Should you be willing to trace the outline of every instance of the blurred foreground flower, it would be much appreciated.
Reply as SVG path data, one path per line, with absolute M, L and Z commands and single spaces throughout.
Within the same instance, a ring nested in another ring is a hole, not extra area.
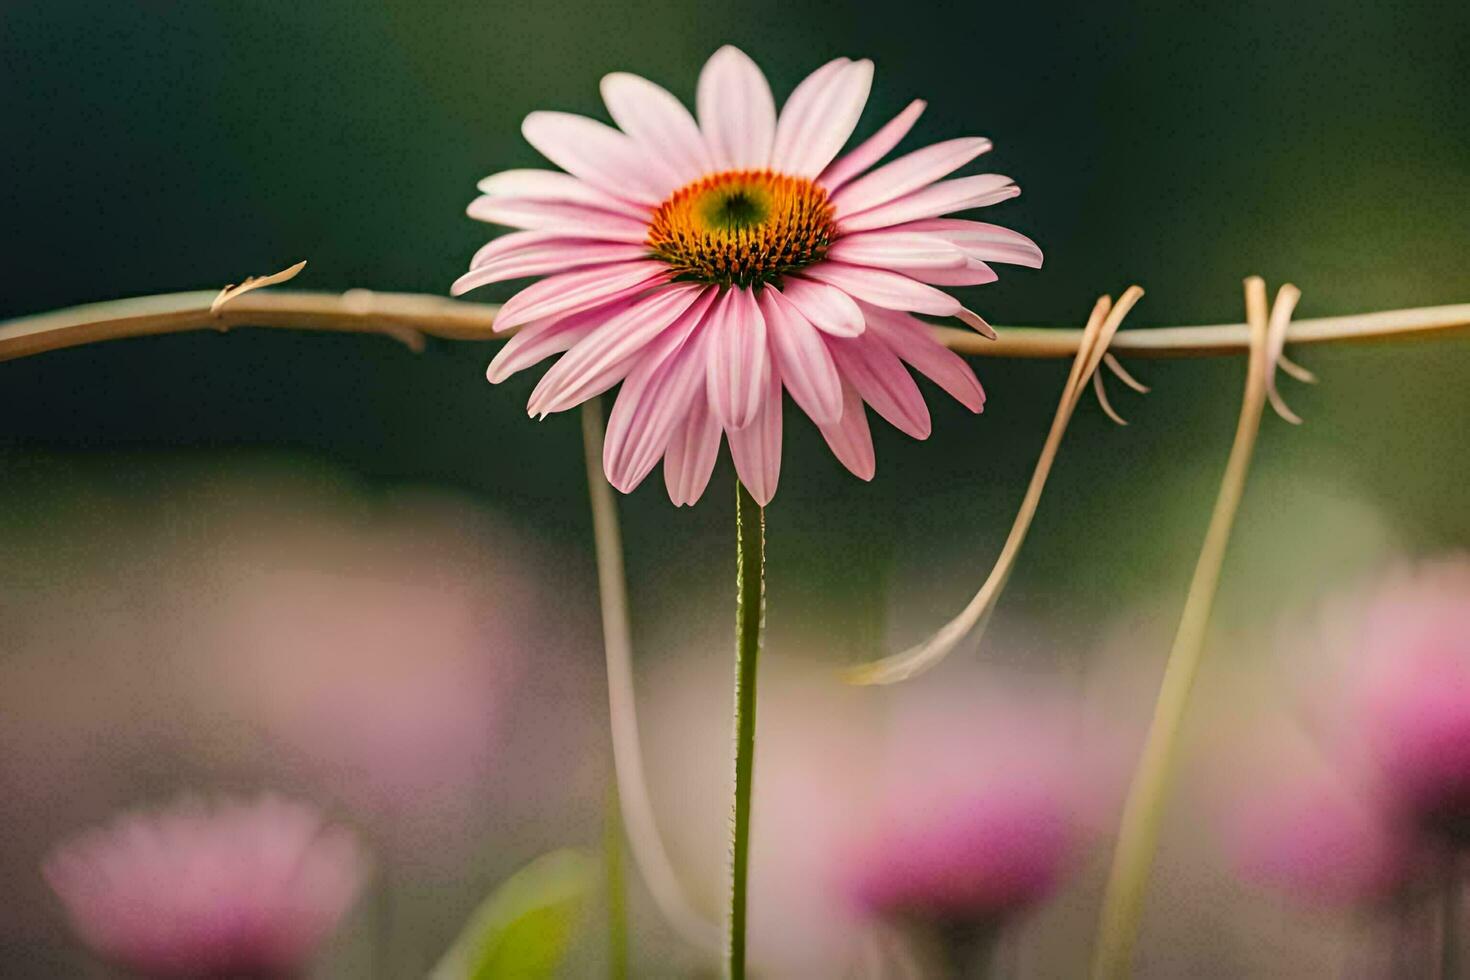
M 104 961 L 149 977 L 300 976 L 352 903 L 365 875 L 364 859 L 354 836 L 344 828 L 332 826 L 308 806 L 268 796 L 252 801 L 184 801 L 155 813 L 123 815 L 106 827 L 88 831 L 60 845 L 45 861 L 44 875 L 64 903 L 78 937 Z
M 985 397 L 968 364 L 938 343 L 914 313 L 957 318 L 988 334 L 986 323 L 937 287 L 994 282 L 990 261 L 1040 267 L 1041 251 L 1024 235 L 997 226 L 941 216 L 1001 202 L 1020 193 L 1009 177 L 987 174 L 942 180 L 992 147 L 986 138 L 960 138 L 925 147 L 865 174 L 902 140 L 925 107 L 919 100 L 846 155 L 838 158 L 867 102 L 873 69 L 871 61 L 835 58 L 798 85 L 778 115 L 766 77 L 744 52 L 726 45 L 712 56 L 699 76 L 696 119 L 666 89 L 635 75 L 614 72 L 603 79 L 601 93 L 619 130 L 582 116 L 534 111 L 521 127 L 528 142 L 567 172 L 513 169 L 482 180 L 470 216 L 520 230 L 482 247 L 453 288 L 455 295 L 489 283 L 547 275 L 502 305 L 496 329 L 521 328 L 490 364 L 492 383 L 566 350 L 530 396 L 532 416 L 567 410 L 624 382 L 607 428 L 603 463 L 609 482 L 628 493 L 662 460 L 672 502 L 691 505 L 702 496 L 725 436 L 741 480 L 762 506 L 775 492 L 780 467 L 782 387 L 819 427 L 839 461 L 865 481 L 874 475 L 875 459 L 863 402 L 911 437 L 929 436 L 929 411 L 905 364 L 926 375 L 975 413 Z
M 1325 774 L 1259 793 L 1245 801 L 1233 816 L 1230 845 L 1242 877 L 1274 887 L 1309 903 L 1329 905 L 1375 905 L 1393 900 L 1405 888 L 1424 855 L 1415 847 L 1415 841 L 1367 789 L 1353 785 L 1341 774 Z
M 1266 791 L 1254 790 L 1235 809 L 1229 833 L 1235 860 L 1243 875 L 1314 903 L 1349 906 L 1368 914 L 1393 936 L 1386 952 L 1395 964 L 1392 975 L 1429 975 L 1437 958 L 1441 976 L 1455 976 L 1465 926 L 1463 857 L 1470 842 L 1470 562 L 1458 558 L 1425 564 L 1401 573 L 1365 596 L 1348 596 L 1329 608 L 1321 635 L 1294 650 L 1308 671 L 1309 703 L 1318 731 L 1317 772 L 1294 767 Z M 1281 767 L 1280 755 L 1272 752 L 1273 766 Z
M 206 577 L 213 585 L 197 609 L 200 639 L 179 654 L 176 668 L 188 700 L 202 716 L 186 750 L 258 784 L 299 786 L 342 807 L 371 835 L 377 856 L 452 869 L 482 841 L 488 813 L 505 822 L 510 805 L 494 794 L 530 798 L 514 781 L 557 778 L 559 790 L 590 768 L 584 748 L 597 726 L 597 681 L 575 657 L 575 616 L 546 617 L 551 598 L 575 595 L 576 580 L 564 576 L 552 592 L 545 549 L 492 516 L 456 501 L 417 493 L 365 523 L 320 519 L 308 529 L 241 523 L 225 556 L 210 555 L 181 574 Z M 537 798 L 550 809 L 566 799 L 561 792 Z M 537 655 L 537 672 L 523 669 L 531 651 Z
M 1460 849 L 1470 846 L 1470 561 L 1459 559 L 1426 565 L 1383 589 L 1366 612 L 1360 643 L 1352 658 L 1358 665 L 1352 725 L 1363 733 L 1368 756 L 1388 801 L 1418 827 L 1444 846 Z
M 1105 741 L 1083 739 L 1078 705 L 1061 693 L 989 675 L 981 683 L 965 685 L 963 692 L 930 692 L 896 714 L 880 768 L 878 802 L 866 836 L 849 857 L 851 898 L 870 914 L 886 919 L 939 926 L 948 934 L 966 931 L 986 936 L 1054 893 L 1074 866 L 1106 801 L 1109 765 L 1097 750 Z

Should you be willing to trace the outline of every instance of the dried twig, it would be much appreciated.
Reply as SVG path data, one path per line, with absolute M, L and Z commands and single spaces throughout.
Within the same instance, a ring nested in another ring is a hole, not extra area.
M 273 290 L 236 295 L 222 307 L 212 309 L 219 294 L 209 291 L 155 295 L 84 305 L 0 322 L 0 361 L 102 341 L 205 329 L 257 327 L 383 334 L 405 340 L 404 331 L 455 341 L 483 341 L 508 338 L 510 331 L 497 334 L 491 326 L 498 307 L 428 295 L 354 290 L 342 293 Z M 1470 304 L 1462 304 L 1293 321 L 1285 338 L 1287 344 L 1352 343 L 1470 332 Z M 1249 348 L 1249 329 L 1244 323 L 1223 325 L 1135 329 L 1121 332 L 1109 347 L 1114 354 L 1138 357 L 1185 357 L 1243 353 Z M 935 327 L 936 336 L 953 350 L 972 357 L 1059 358 L 1074 356 L 1083 340 L 1081 330 L 1043 327 L 999 327 L 996 341 L 959 328 Z M 1301 369 L 1283 358 L 1281 368 L 1295 376 Z
M 1203 653 L 1205 635 L 1234 521 L 1243 495 L 1254 447 L 1287 325 L 1300 293 L 1293 285 L 1282 286 L 1268 318 L 1265 283 L 1254 276 L 1245 282 L 1246 311 L 1252 328 L 1252 344 L 1237 429 L 1161 683 L 1144 746 L 1127 796 L 1105 896 L 1092 970 L 1093 980 L 1118 980 L 1129 975 L 1148 880 L 1158 842 L 1161 819 L 1183 720 Z

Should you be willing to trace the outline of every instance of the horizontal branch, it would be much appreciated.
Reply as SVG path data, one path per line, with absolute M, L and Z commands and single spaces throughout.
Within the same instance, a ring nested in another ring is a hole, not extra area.
M 463 341 L 502 339 L 510 333 L 495 333 L 492 325 L 497 306 L 422 294 L 383 293 L 356 288 L 345 293 L 263 290 L 242 294 L 211 313 L 217 290 L 154 295 L 78 306 L 0 323 L 0 361 L 108 340 L 209 329 L 224 331 L 237 327 L 261 327 L 380 334 L 400 340 L 415 350 L 421 350 L 424 336 Z M 1470 303 L 1293 321 L 1286 339 L 1289 344 L 1380 341 L 1437 334 L 1470 333 Z M 1115 354 L 1148 357 L 1179 357 L 1242 353 L 1249 349 L 1249 328 L 1244 324 L 1132 329 L 1118 333 L 1110 348 Z M 999 339 L 992 341 L 966 330 L 936 326 L 936 335 L 949 347 L 966 355 L 1021 358 L 1059 358 L 1075 356 L 1084 332 L 1078 328 L 996 327 Z

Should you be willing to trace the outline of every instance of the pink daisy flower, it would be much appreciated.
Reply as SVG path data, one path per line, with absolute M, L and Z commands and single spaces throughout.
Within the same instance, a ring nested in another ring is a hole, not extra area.
M 565 171 L 511 170 L 485 178 L 467 212 L 476 219 L 523 230 L 493 240 L 478 252 L 452 293 L 502 281 L 546 275 L 502 305 L 496 329 L 520 328 L 488 367 L 492 383 L 564 351 L 535 389 L 527 406 L 534 417 L 565 410 L 623 383 L 607 427 L 603 468 L 614 487 L 631 492 L 662 459 L 666 486 L 676 506 L 697 502 L 708 482 L 723 438 L 728 440 L 738 476 L 763 505 L 775 492 L 780 469 L 783 389 L 813 419 L 839 461 L 864 481 L 874 476 L 875 458 L 864 403 L 900 430 L 921 440 L 930 434 L 929 412 L 908 367 L 921 372 L 975 413 L 983 409 L 984 392 L 967 363 L 938 343 L 914 313 L 959 319 L 988 334 L 986 322 L 938 287 L 990 283 L 992 261 L 1040 267 L 1041 251 L 1024 235 L 994 225 L 942 216 L 1001 202 L 1020 193 L 1011 179 L 994 173 L 944 179 L 990 148 L 986 138 L 954 139 L 923 148 L 870 170 L 904 138 L 925 106 L 917 100 L 866 141 L 839 157 L 867 101 L 874 66 L 867 60 L 834 59 L 800 82 L 778 114 L 767 80 L 747 55 L 727 45 L 708 60 L 697 84 L 697 118 L 662 87 L 635 75 L 614 72 L 602 80 L 603 99 L 619 129 L 565 112 L 533 112 L 521 127 L 528 142 Z
M 60 845 L 45 861 L 44 875 L 64 904 L 76 933 L 91 950 L 110 964 L 150 977 L 245 976 L 292 977 L 304 974 L 308 963 L 353 901 L 366 871 L 355 837 L 343 828 L 329 826 L 309 807 L 269 796 L 253 802 L 183 803 L 158 813 L 124 815 L 106 827 L 88 831 Z

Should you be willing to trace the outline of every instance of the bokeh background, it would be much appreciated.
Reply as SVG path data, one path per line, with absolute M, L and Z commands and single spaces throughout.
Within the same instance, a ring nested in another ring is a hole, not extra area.
M 690 101 L 701 63 L 723 42 L 738 43 L 764 67 L 780 100 L 809 69 L 836 54 L 873 57 L 878 69 L 862 136 L 918 95 L 930 102 L 911 142 L 982 133 L 997 144 L 983 166 L 1015 177 L 1024 194 L 984 216 L 1032 235 L 1047 253 L 1044 270 L 1011 270 L 965 298 L 994 324 L 1077 326 L 1099 293 L 1145 286 L 1130 327 L 1240 321 L 1242 276 L 1300 285 L 1302 317 L 1466 301 L 1470 247 L 1470 13 L 1462 3 L 983 4 L 733 3 L 62 3 L 7 0 L 0 7 L 0 210 L 5 222 L 0 317 L 131 295 L 219 286 L 309 259 L 299 287 L 444 292 L 488 232 L 462 214 L 480 176 L 539 162 L 517 127 L 537 107 L 602 115 L 596 80 L 612 69 L 644 73 Z M 522 410 L 537 371 L 492 388 L 482 376 L 495 345 L 434 342 L 418 355 L 387 339 L 244 329 L 101 344 L 0 364 L 0 977 L 73 976 L 81 961 L 35 868 L 56 835 L 184 789 L 281 787 L 318 800 L 367 827 L 395 897 L 361 902 L 322 975 L 362 976 L 390 921 L 396 976 L 425 969 L 494 881 L 551 845 L 597 841 L 607 767 L 590 519 L 576 413 L 532 423 Z M 1402 558 L 1470 546 L 1469 344 L 1462 339 L 1302 353 L 1321 385 L 1286 384 L 1304 427 L 1268 419 L 1226 574 L 1202 696 L 1206 746 L 1245 724 L 1241 690 L 1269 689 L 1281 663 L 1273 625 Z M 878 476 L 866 486 L 840 468 L 806 420 L 789 413 L 781 489 L 770 511 L 768 692 L 784 678 L 847 705 L 831 668 L 915 641 L 968 599 L 999 549 L 1065 379 L 1065 363 L 980 360 L 989 402 L 980 418 L 935 397 L 935 436 L 921 444 L 877 425 Z M 1230 440 L 1243 366 L 1227 358 L 1134 364 L 1152 395 L 1114 394 L 1131 426 L 1118 429 L 1089 404 L 1079 414 L 992 633 L 959 653 L 958 684 L 978 659 L 1075 685 L 1129 737 L 1152 693 Z M 620 501 L 655 797 L 712 909 L 721 861 L 733 476 L 726 458 L 699 507 L 675 511 L 656 478 Z M 1228 879 L 1185 790 L 1166 836 L 1139 967 L 1148 976 L 1328 976 L 1354 940 L 1347 922 L 1274 907 Z M 1099 886 L 1094 868 L 1027 928 L 1012 962 L 1019 975 L 1070 976 L 1085 959 Z M 639 897 L 640 976 L 686 976 L 700 962 L 662 929 Z M 360 761 L 327 737 L 355 725 L 379 738 Z

